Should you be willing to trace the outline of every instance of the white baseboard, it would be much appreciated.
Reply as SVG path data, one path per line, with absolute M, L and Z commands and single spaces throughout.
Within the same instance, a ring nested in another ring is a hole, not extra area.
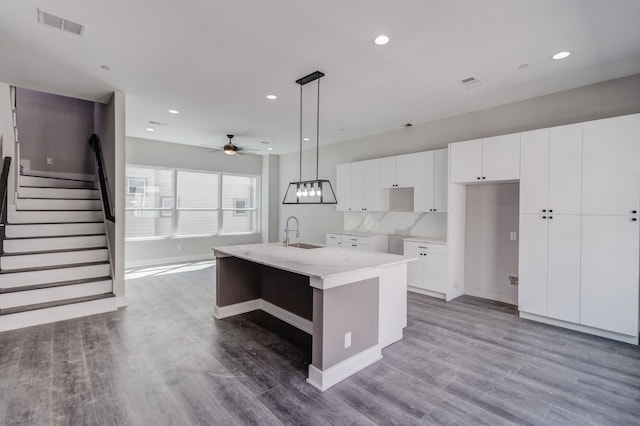
M 382 358 L 381 349 L 381 345 L 376 345 L 332 366 L 324 370 L 320 370 L 312 365 L 309 365 L 307 382 L 321 391 L 325 391 L 334 385 Z
M 411 286 L 408 286 L 407 289 L 412 292 L 428 296 L 445 300 L 445 294 L 428 290 L 415 287 Z
M 631 336 L 595 328 L 556 319 L 520 311 L 519 314 L 521 318 L 556 326 L 576 331 L 594 335 L 636 345 L 639 343 L 639 336 Z
M 514 305 L 517 305 L 517 293 L 514 295 L 510 295 L 489 290 L 481 289 L 474 287 L 465 286 L 464 294 L 485 299 L 501 302 Z
M 305 319 L 273 304 L 262 299 L 260 299 L 260 309 L 281 320 L 311 335 L 313 331 L 313 325 L 312 321 Z
M 126 296 L 120 296 L 116 297 L 116 306 L 118 309 L 123 307 L 127 307 L 128 306 L 128 302 L 126 298 Z
M 194 262 L 206 260 L 215 260 L 215 258 L 210 255 L 192 255 L 188 256 L 181 256 L 162 258 L 157 258 L 145 260 L 137 261 L 125 261 L 125 269 L 130 269 L 135 268 L 157 266 L 164 265 L 168 265 L 176 263 L 189 262 Z
M 313 331 L 312 322 L 262 299 L 261 298 L 221 307 L 214 306 L 213 314 L 216 319 L 221 319 L 250 312 L 256 310 L 261 310 L 311 335 Z

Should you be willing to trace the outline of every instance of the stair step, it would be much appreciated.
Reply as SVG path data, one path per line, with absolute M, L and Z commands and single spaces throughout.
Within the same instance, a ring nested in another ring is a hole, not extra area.
M 106 247 L 107 244 L 106 235 L 75 236 L 35 238 L 11 239 L 5 239 L 3 246 L 4 252 L 9 254 L 13 253 L 30 252 L 40 252 L 56 250 L 69 250 L 85 248 L 91 248 Z
M 101 210 L 101 204 L 100 200 L 66 199 L 42 199 L 20 198 L 16 198 L 16 208 L 20 211 L 31 211 L 54 210 L 58 211 L 63 210 Z
M 87 282 L 82 282 L 60 286 L 5 293 L 0 293 L 0 315 L 11 312 L 9 310 L 24 307 L 32 307 L 36 305 L 58 301 L 105 294 L 113 291 L 111 278 L 104 280 L 95 280 Z
M 93 263 L 42 268 L 31 268 L 23 270 L 4 271 L 0 272 L 0 293 L 10 291 L 11 289 L 20 288 L 28 286 L 47 285 L 76 280 L 109 276 L 111 273 L 110 264 L 107 262 L 93 262 Z
M 29 285 L 16 287 L 0 289 L 0 295 L 8 293 L 35 290 L 49 288 L 54 287 L 65 286 L 88 283 L 93 282 L 99 281 L 112 280 L 111 276 L 106 276 L 102 277 L 97 277 L 80 279 L 60 282 L 37 284 L 33 285 Z
M 98 210 L 82 211 L 78 210 L 74 211 L 8 211 L 8 222 L 12 224 L 23 224 L 27 223 L 31 224 L 38 223 L 58 223 L 81 222 L 102 222 L 104 219 L 103 212 Z
M 75 188 L 94 189 L 94 183 L 90 181 L 86 181 L 70 179 L 57 178 L 20 175 L 19 180 L 19 186 L 24 187 L 33 187 L 56 188 Z
M 28 198 L 37 199 L 41 198 L 46 199 L 100 199 L 99 191 L 94 189 L 68 188 L 50 188 L 28 187 L 18 187 L 18 198 Z
M 35 268 L 83 263 L 107 261 L 109 258 L 107 248 L 99 248 L 97 249 L 87 249 L 71 250 L 36 253 L 7 254 L 0 256 L 0 270 L 6 271 L 29 268 Z
M 7 238 L 23 238 L 42 237 L 65 236 L 86 235 L 105 234 L 105 227 L 103 221 L 91 223 L 66 223 L 44 224 L 9 224 L 5 225 L 5 234 Z
M 57 306 L 45 308 L 35 309 L 0 315 L 0 332 L 49 323 L 113 311 L 117 310 L 116 298 L 112 293 L 107 295 L 93 296 L 76 300 L 69 300 L 57 302 Z

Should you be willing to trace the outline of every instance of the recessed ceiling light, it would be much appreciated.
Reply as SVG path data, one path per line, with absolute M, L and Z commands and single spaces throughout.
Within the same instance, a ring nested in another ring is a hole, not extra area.
M 146 131 L 153 132 L 155 131 L 155 129 L 151 127 L 147 127 L 146 130 Z
M 563 59 L 569 56 L 571 53 L 567 51 L 564 51 L 557 53 L 554 55 L 553 54 L 553 59 L 558 60 Z
M 173 114 L 179 114 L 179 111 L 174 109 L 171 109 L 167 111 L 170 113 Z
M 306 141 L 310 141 L 310 138 L 305 138 L 302 140 Z
M 381 46 L 386 45 L 388 42 L 389 44 L 390 39 L 388 36 L 384 35 L 377 35 L 379 36 L 375 37 L 373 41 L 375 45 Z
M 273 147 L 268 147 L 267 150 L 272 151 L 273 149 Z
M 272 94 L 270 94 L 266 96 L 267 99 L 272 100 L 276 100 L 277 98 L 277 96 Z

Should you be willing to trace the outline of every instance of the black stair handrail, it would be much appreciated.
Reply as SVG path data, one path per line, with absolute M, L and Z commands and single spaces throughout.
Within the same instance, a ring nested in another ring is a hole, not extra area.
M 1 223 L 5 224 L 7 217 L 6 207 L 7 203 L 7 190 L 8 180 L 12 158 L 10 157 L 5 157 L 3 161 L 3 165 L 2 172 L 0 176 L 0 195 L 1 199 L 0 214 Z
M 111 222 L 115 222 L 115 217 L 112 212 L 107 187 L 107 182 L 104 170 L 104 164 L 100 140 L 96 134 L 92 134 L 88 142 L 95 154 L 95 158 L 97 166 L 101 196 L 105 218 Z

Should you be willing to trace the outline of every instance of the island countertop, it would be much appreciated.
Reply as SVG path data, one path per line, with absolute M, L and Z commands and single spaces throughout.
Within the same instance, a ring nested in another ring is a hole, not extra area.
M 259 244 L 229 246 L 213 248 L 216 257 L 223 255 L 236 257 L 242 259 L 323 280 L 358 271 L 377 268 L 410 262 L 416 259 L 399 255 L 376 252 L 371 252 L 325 246 L 309 249 L 293 247 L 286 247 L 281 243 L 265 243 Z

